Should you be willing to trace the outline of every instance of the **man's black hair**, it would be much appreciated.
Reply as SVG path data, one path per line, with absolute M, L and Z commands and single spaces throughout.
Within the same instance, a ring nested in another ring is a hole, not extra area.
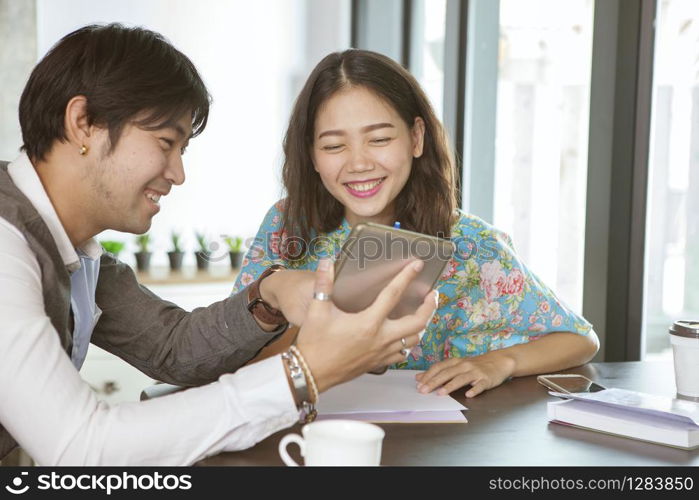
M 193 137 L 202 132 L 207 122 L 211 98 L 193 63 L 159 34 L 143 28 L 131 28 L 118 24 L 84 26 L 62 38 L 35 67 L 22 94 L 19 107 L 19 117 L 23 140 L 22 150 L 33 160 L 44 160 L 55 140 L 67 141 L 64 125 L 64 117 L 67 104 L 76 95 L 86 96 L 88 124 L 108 128 L 112 151 L 116 146 L 125 125 L 132 122 L 145 128 L 157 128 L 159 124 L 179 119 L 183 113 L 191 112 Z

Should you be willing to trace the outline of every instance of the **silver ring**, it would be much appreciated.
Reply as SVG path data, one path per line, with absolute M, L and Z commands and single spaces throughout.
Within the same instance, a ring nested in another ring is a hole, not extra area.
M 401 338 L 400 340 L 403 346 L 403 348 L 407 348 L 408 347 L 406 342 L 405 338 Z
M 322 292 L 314 292 L 313 297 L 314 300 L 325 301 L 329 301 L 331 298 L 331 294 L 326 293 Z
M 408 357 L 410 353 L 410 349 L 408 348 L 403 348 L 405 349 L 401 349 L 400 352 L 403 356 L 405 358 L 407 358 Z

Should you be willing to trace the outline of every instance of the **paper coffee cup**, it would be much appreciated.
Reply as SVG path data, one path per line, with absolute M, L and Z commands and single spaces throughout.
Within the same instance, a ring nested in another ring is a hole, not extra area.
M 681 320 L 674 323 L 669 330 L 671 343 L 673 350 L 674 365 L 677 394 L 693 398 L 699 398 L 699 321 L 691 321 Z

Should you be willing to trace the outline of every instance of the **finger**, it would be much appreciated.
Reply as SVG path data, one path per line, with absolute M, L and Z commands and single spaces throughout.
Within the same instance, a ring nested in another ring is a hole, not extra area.
M 437 306 L 435 300 L 436 292 L 432 291 L 425 296 L 422 303 L 414 313 L 403 318 L 415 321 L 419 326 L 423 334 L 426 328 L 429 324 L 435 311 Z
M 459 375 L 468 373 L 472 368 L 470 364 L 466 362 L 461 363 L 456 363 L 442 370 L 426 382 L 422 382 L 418 388 L 418 391 L 424 394 L 429 393 L 438 388 L 441 387 L 451 380 Z
M 368 309 L 373 316 L 383 319 L 393 310 L 408 285 L 418 274 L 424 266 L 423 260 L 416 260 L 406 265 L 391 281 L 381 292 L 372 304 Z
M 416 346 L 420 343 L 421 339 L 419 335 L 418 334 L 414 334 L 405 337 L 406 342 L 408 346 L 408 347 L 412 348 Z
M 405 349 L 411 350 L 420 341 L 417 335 L 405 336 L 405 343 L 407 347 L 404 347 L 402 342 L 399 341 L 391 343 L 385 350 L 385 355 L 382 361 L 382 365 L 386 366 L 387 365 L 404 362 L 407 358 L 405 354 Z
M 473 383 L 478 379 L 478 375 L 472 371 L 467 373 L 461 373 L 457 375 L 453 378 L 447 383 L 442 386 L 437 392 L 438 395 L 447 395 L 456 390 L 460 388 Z
M 376 375 L 380 375 L 386 372 L 388 368 L 388 365 L 392 364 L 391 363 L 387 362 L 382 362 L 381 364 L 368 371 L 368 373 L 374 374 Z
M 409 335 L 401 338 L 398 342 L 391 344 L 391 346 L 397 346 L 398 352 L 403 351 L 405 359 L 408 355 L 410 350 L 417 345 L 419 341 L 419 337 L 416 335 Z M 391 351 L 395 353 L 395 350 Z M 407 349 L 407 355 L 405 353 Z
M 454 368 L 447 368 L 441 371 L 430 379 L 417 385 L 417 391 L 423 394 L 428 394 L 440 388 L 462 372 L 458 370 L 455 366 Z
M 381 334 L 386 336 L 387 341 L 390 342 L 405 335 L 406 333 L 411 334 L 415 333 L 418 334 L 424 334 L 425 326 L 429 321 L 434 311 L 434 302 L 431 297 L 429 293 L 415 313 L 393 320 L 387 320 Z
M 481 393 L 490 388 L 487 379 L 482 379 L 472 385 L 471 389 L 468 390 L 464 395 L 469 398 L 474 397 Z
M 430 294 L 426 296 L 425 300 L 430 300 L 430 299 L 434 301 L 434 307 L 432 313 L 430 317 L 426 323 L 426 327 L 430 322 L 431 321 L 433 316 L 439 307 L 439 292 L 437 289 L 433 289 Z
M 315 278 L 313 288 L 314 294 L 314 298 L 319 294 L 323 294 L 329 300 L 323 300 L 317 299 L 313 300 L 308 311 L 318 311 L 331 309 L 332 301 L 328 298 L 332 295 L 334 275 L 334 270 L 330 259 L 321 259 L 317 269 L 315 272 Z
M 405 362 L 406 358 L 402 353 L 398 352 L 388 356 L 388 357 L 384 359 L 383 364 L 386 365 L 391 365 Z
M 437 375 L 442 371 L 456 364 L 460 361 L 458 358 L 452 358 L 433 364 L 428 370 L 420 374 L 420 379 L 423 384 L 427 382 Z

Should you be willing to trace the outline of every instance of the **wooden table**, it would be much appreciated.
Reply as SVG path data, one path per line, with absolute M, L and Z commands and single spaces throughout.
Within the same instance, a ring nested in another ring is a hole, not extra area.
M 699 465 L 699 450 L 686 451 L 549 423 L 547 419 L 546 402 L 554 400 L 533 376 L 514 379 L 471 400 L 463 398 L 463 390 L 456 391 L 451 395 L 470 409 L 466 413 L 468 424 L 380 424 L 386 433 L 383 444 L 382 465 L 455 466 L 497 465 L 508 466 L 544 465 L 555 466 L 590 466 Z M 625 362 L 621 363 L 593 363 L 566 372 L 583 374 L 605 386 L 634 390 L 662 395 L 674 396 L 675 389 L 672 363 L 660 362 Z M 201 461 L 198 465 L 283 465 L 276 449 L 281 437 L 290 432 L 300 433 L 300 425 L 274 434 L 250 449 L 241 452 L 223 453 Z M 297 447 L 291 446 L 289 450 L 296 460 L 301 462 Z

